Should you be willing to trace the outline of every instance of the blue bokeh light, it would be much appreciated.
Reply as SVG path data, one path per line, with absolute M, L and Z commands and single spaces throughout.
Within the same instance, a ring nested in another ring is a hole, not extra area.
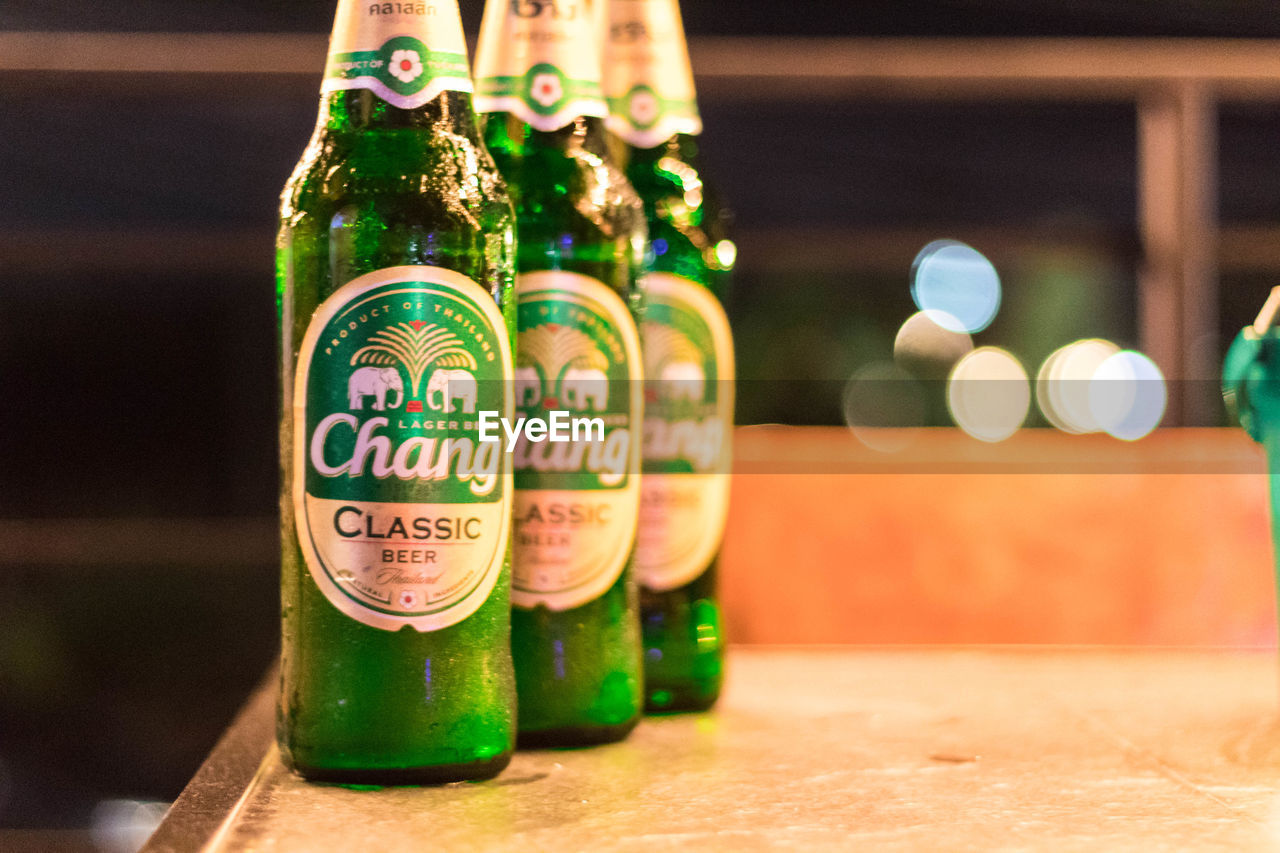
M 995 318 L 1001 305 L 1002 293 L 999 276 L 991 262 L 982 254 L 966 244 L 950 240 L 941 240 L 930 243 L 918 254 L 913 265 L 911 292 L 916 305 L 940 326 L 954 332 L 977 333 L 987 328 Z
M 1153 360 L 1138 351 L 1126 350 L 1116 353 L 1104 361 L 1097 369 L 1089 386 L 1089 402 L 1094 416 L 1103 430 L 1116 438 L 1126 441 L 1137 441 L 1152 432 L 1162 421 L 1167 405 L 1167 387 L 1162 373 Z

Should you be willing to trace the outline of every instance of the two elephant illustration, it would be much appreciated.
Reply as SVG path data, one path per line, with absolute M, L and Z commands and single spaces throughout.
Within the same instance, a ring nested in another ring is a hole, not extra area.
M 437 369 L 432 373 L 427 386 L 427 407 L 449 413 L 456 411 L 456 402 L 461 401 L 461 411 L 470 414 L 476 412 L 477 386 L 474 376 L 466 370 L 454 369 Z M 436 404 L 436 396 L 441 394 L 442 404 Z
M 404 402 L 404 385 L 399 371 L 391 367 L 362 367 L 352 373 L 348 382 L 348 393 L 350 408 L 354 410 L 363 410 L 366 397 L 373 397 L 372 409 L 380 411 L 399 408 Z M 460 408 L 464 413 L 475 413 L 477 397 L 477 385 L 474 376 L 466 370 L 436 369 L 427 383 L 427 405 L 433 409 L 451 413 Z M 393 401 L 388 401 L 389 392 L 396 392 Z
M 701 365 L 685 361 L 671 361 L 662 367 L 659 377 L 661 385 L 660 395 L 671 400 L 681 400 L 696 403 L 701 403 L 705 396 L 705 374 Z
M 404 393 L 403 384 L 399 371 L 391 367 L 362 367 L 351 373 L 348 384 L 349 407 L 354 410 L 364 409 L 364 397 L 371 396 L 375 397 L 371 408 L 380 412 L 386 409 L 388 392 L 393 390 L 396 394 L 395 400 L 391 403 L 391 408 L 397 408 L 403 403 Z
M 597 412 L 605 410 L 608 406 L 609 384 L 607 375 L 601 370 L 570 368 L 564 372 L 560 382 L 561 401 L 568 407 L 580 411 L 590 409 Z M 535 367 L 517 367 L 515 374 L 517 406 L 530 407 L 542 401 L 542 380 Z
M 350 409 L 363 410 L 366 397 L 373 397 L 372 409 L 379 411 L 400 408 L 404 399 L 404 386 L 399 370 L 389 367 L 361 367 L 351 374 L 348 385 Z M 465 370 L 436 369 L 427 383 L 427 406 L 450 414 L 459 409 L 466 414 L 476 412 L 477 385 L 473 375 Z M 575 410 L 604 411 L 608 406 L 609 385 L 607 377 L 601 370 L 570 368 L 561 377 L 560 390 L 563 404 Z M 665 366 L 660 375 L 665 397 L 696 402 L 704 398 L 705 378 L 700 365 L 674 361 Z M 524 408 L 535 405 L 542 400 L 542 380 L 536 368 L 526 366 L 515 369 L 516 404 Z M 395 392 L 394 400 L 388 401 L 389 392 Z

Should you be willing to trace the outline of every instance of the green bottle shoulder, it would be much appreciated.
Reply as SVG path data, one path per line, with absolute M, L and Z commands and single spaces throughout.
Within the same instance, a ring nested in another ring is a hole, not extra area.
M 309 219 L 326 224 L 342 211 L 355 209 L 437 230 L 486 231 L 514 229 L 514 215 L 506 185 L 481 142 L 464 134 L 439 133 L 416 127 L 343 132 L 324 129 L 318 131 L 285 187 L 281 199 L 281 219 L 286 226 L 302 227 Z
M 624 173 L 608 154 L 602 126 L 582 132 L 527 133 L 516 139 L 506 126 L 495 126 L 501 119 L 490 117 L 485 138 L 493 158 L 507 182 L 517 215 L 520 238 L 538 242 L 558 236 L 570 235 L 579 243 L 613 243 L 620 239 L 643 242 L 647 236 L 647 220 L 641 200 Z
M 655 242 L 654 271 L 675 273 L 711 287 L 718 292 L 724 287 L 724 280 L 732 269 L 732 263 L 725 265 L 716 249 L 728 238 L 732 216 L 706 178 L 697 157 L 681 145 L 674 143 L 662 150 L 631 150 L 626 173 L 642 200 L 648 221 L 651 240 Z
M 619 241 L 635 241 L 643 245 L 648 236 L 647 218 L 641 200 L 618 169 L 602 170 L 574 158 L 571 164 L 574 168 L 555 181 L 539 180 L 547 171 L 536 169 L 535 160 L 526 161 L 527 168 L 518 171 L 521 177 L 511 182 L 510 191 L 517 218 L 519 239 L 535 242 L 570 237 L 580 246 L 591 244 L 612 245 Z

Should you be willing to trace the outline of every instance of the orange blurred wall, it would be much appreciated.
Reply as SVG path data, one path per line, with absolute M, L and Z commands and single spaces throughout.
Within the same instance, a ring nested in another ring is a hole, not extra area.
M 1239 430 L 1169 430 L 1129 446 L 1104 436 L 1075 436 L 1026 430 L 1002 446 L 986 445 L 952 430 L 925 430 L 900 455 L 870 452 L 843 429 L 745 429 L 738 432 L 732 504 L 722 564 L 722 588 L 730 639 L 739 643 L 1078 643 L 1161 645 L 1275 645 L 1276 627 L 1267 491 L 1262 454 Z M 1064 473 L 1077 467 L 1094 473 Z

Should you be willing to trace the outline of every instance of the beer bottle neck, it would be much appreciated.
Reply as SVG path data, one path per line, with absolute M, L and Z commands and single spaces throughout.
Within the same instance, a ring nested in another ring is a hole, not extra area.
M 609 110 L 602 91 L 600 62 L 591 16 L 585 0 L 487 0 L 476 58 L 476 111 L 485 114 L 511 114 L 536 131 L 550 133 L 569 126 L 577 126 L 584 117 L 605 117 Z
M 633 145 L 628 145 L 628 162 L 641 165 L 651 165 L 658 164 L 665 159 L 693 165 L 698 162 L 700 146 L 698 137 L 692 134 L 678 133 L 656 145 L 648 147 Z
M 322 87 L 321 124 L 332 130 L 358 130 L 427 127 L 437 128 L 442 120 L 470 123 L 472 85 L 457 0 L 399 0 L 385 3 L 372 0 L 339 0 Z
M 511 113 L 493 113 L 484 118 L 485 143 L 496 156 L 526 157 L 531 153 L 539 150 L 569 154 L 587 152 L 608 158 L 608 137 L 603 118 L 594 116 L 577 116 L 558 129 L 547 131 L 540 130 L 524 121 L 522 117 Z
M 471 135 L 475 133 L 475 118 L 469 93 L 454 91 L 442 91 L 435 99 L 420 106 L 404 109 L 391 105 L 368 88 L 329 92 L 321 102 L 319 124 L 330 132 L 341 133 L 417 129 L 439 133 L 444 132 Z
M 703 225 L 704 188 L 698 158 L 698 144 L 695 137 L 677 134 L 661 144 L 651 147 L 628 147 L 625 170 L 628 177 L 645 203 L 648 216 L 663 219 L 688 236 Z M 699 237 L 695 242 L 702 242 L 704 238 Z
M 598 26 L 604 37 L 604 89 L 610 108 L 608 128 L 629 145 L 641 148 L 654 148 L 679 135 L 693 136 L 701 132 L 702 127 L 684 32 L 677 0 L 597 0 Z

